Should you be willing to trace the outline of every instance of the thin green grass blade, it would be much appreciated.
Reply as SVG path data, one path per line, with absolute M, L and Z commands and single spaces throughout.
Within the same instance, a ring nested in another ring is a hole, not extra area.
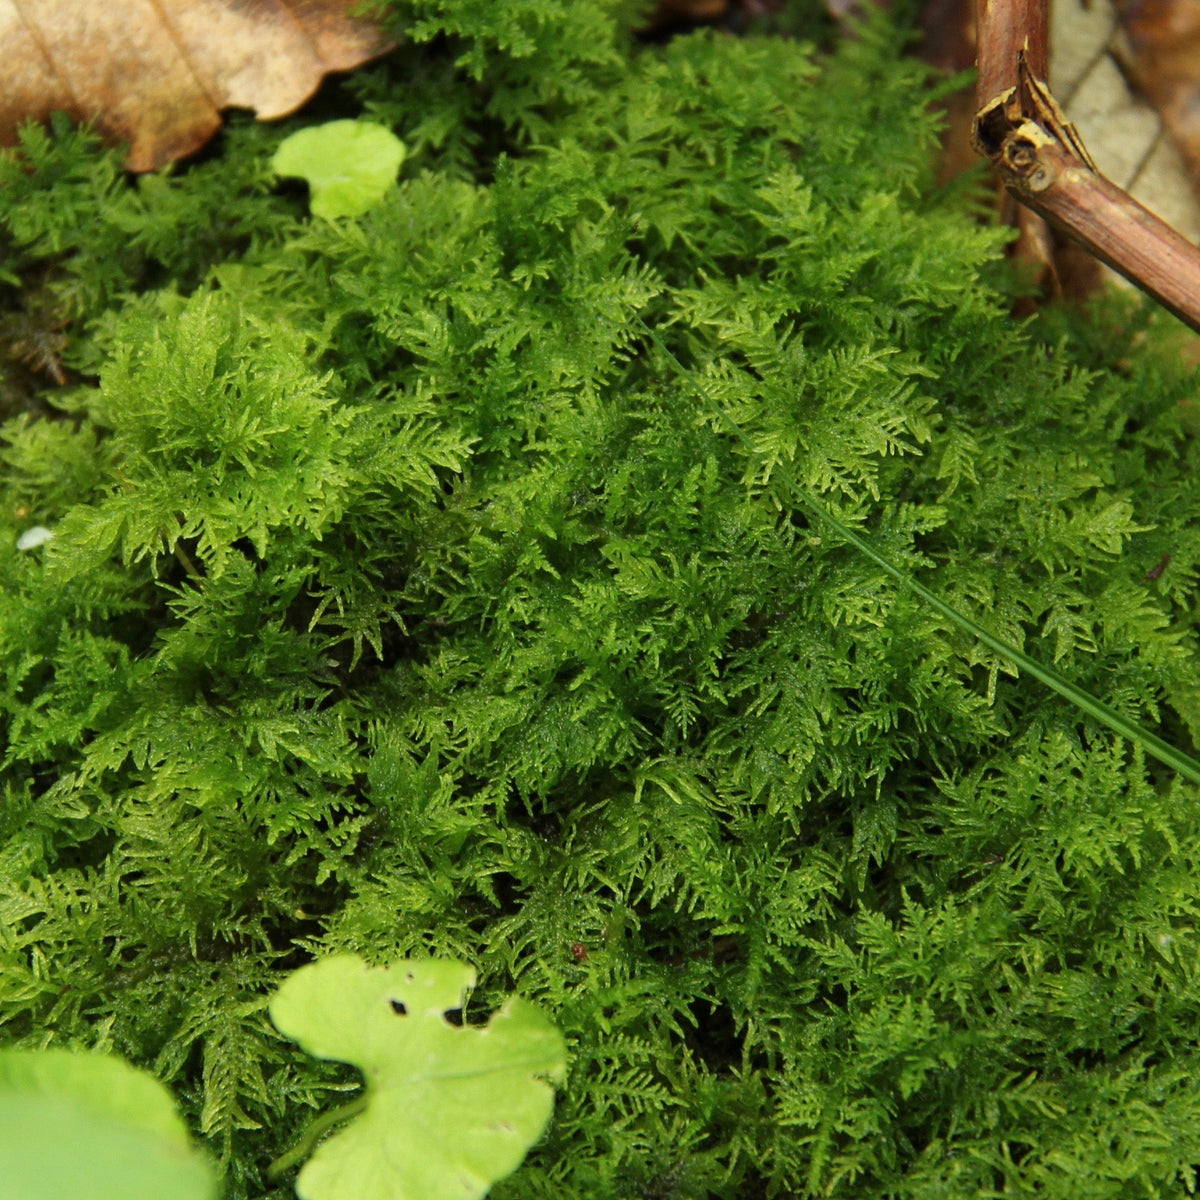
M 1102 724 L 1138 745 L 1148 754 L 1194 782 L 1200 783 L 1200 762 L 1151 733 L 1052 669 L 1012 646 L 954 608 L 892 563 L 865 538 L 846 525 L 805 489 L 785 467 L 778 465 L 772 468 L 790 489 L 801 508 L 879 566 L 900 584 L 914 593 L 941 615 L 1055 691 Z M 753 442 L 737 422 L 711 398 L 695 377 L 677 358 L 653 329 L 638 317 L 640 325 L 656 348 L 734 436 L 755 454 Z

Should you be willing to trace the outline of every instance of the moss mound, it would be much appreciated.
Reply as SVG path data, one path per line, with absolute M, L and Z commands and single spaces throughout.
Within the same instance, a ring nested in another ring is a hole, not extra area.
M 212 155 L 182 171 L 132 181 L 82 133 L 33 131 L 0 168 L 9 326 L 40 328 L 71 384 L 30 398 L 23 368 L 9 364 L 0 485 L 0 1016 L 8 1042 L 111 1047 L 170 1082 L 226 1167 L 230 1197 L 274 1196 L 261 1171 L 354 1074 L 304 1060 L 266 1021 L 265 1000 L 282 973 L 318 953 L 455 954 L 477 964 L 487 999 L 515 989 L 543 1006 L 568 1035 L 573 1065 L 546 1140 L 494 1197 L 1133 1197 L 1183 1194 L 1200 1162 L 1200 813 L 1196 788 L 1149 761 L 900 590 L 883 570 L 806 520 L 780 467 L 944 599 L 1180 746 L 1200 727 L 1200 663 L 1192 630 L 1200 544 L 1200 456 L 1181 423 L 1196 382 L 1156 346 L 1157 320 L 1118 304 L 1091 317 L 1013 321 L 1000 232 L 978 225 L 971 190 L 932 191 L 929 84 L 880 22 L 827 58 L 796 41 L 705 33 L 638 47 L 631 5 L 588 0 L 404 0 L 392 15 L 403 46 L 282 128 L 234 123 Z M 361 219 L 310 220 L 303 187 L 274 180 L 269 159 L 285 133 L 329 114 L 382 121 L 409 147 L 397 186 Z M 688 368 L 685 378 L 645 335 L 645 321 Z

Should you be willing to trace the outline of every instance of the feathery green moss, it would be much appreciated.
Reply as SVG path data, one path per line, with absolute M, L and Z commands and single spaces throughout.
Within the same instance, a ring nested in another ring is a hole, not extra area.
M 392 7 L 401 48 L 321 103 L 389 126 L 410 148 L 396 187 L 361 219 L 309 222 L 303 190 L 272 180 L 272 151 L 307 115 L 273 128 L 234 122 L 214 152 L 192 166 L 130 182 L 85 133 L 35 130 L 0 166 L 6 310 L 36 301 L 65 325 L 67 386 L 28 395 L 28 376 L 10 367 L 0 484 L 0 1019 L 7 1042 L 112 1048 L 169 1082 L 225 1164 L 230 1197 L 286 1196 L 263 1171 L 352 1074 L 303 1059 L 270 1028 L 264 1006 L 282 973 L 318 953 L 455 956 L 479 967 L 483 1006 L 513 989 L 541 1004 L 568 1036 L 572 1067 L 548 1136 L 495 1197 L 1154 1197 L 1190 1191 L 1200 1154 L 1199 810 L 1196 791 L 961 632 L 803 514 L 780 467 L 908 574 L 994 632 L 1186 751 L 1200 728 L 1194 589 L 1200 569 L 1200 459 L 1186 425 L 1197 381 L 1166 351 L 1167 323 L 1128 303 L 1016 322 L 999 231 L 976 222 L 971 190 L 934 191 L 929 80 L 880 21 L 827 58 L 792 40 L 699 33 L 656 47 L 632 41 L 636 6 L 599 0 L 407 0 Z M 645 321 L 689 370 L 684 379 L 642 333 Z M 54 531 L 43 547 L 15 548 L 33 525 Z M 747 434 L 734 438 L 691 381 Z

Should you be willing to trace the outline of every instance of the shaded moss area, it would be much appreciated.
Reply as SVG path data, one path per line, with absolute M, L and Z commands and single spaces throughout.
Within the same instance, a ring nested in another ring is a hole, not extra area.
M 972 189 L 933 192 L 928 79 L 882 22 L 826 57 L 793 40 L 707 32 L 639 47 L 632 6 L 588 0 L 412 1 L 394 6 L 401 50 L 320 99 L 320 113 L 384 121 L 410 149 L 395 190 L 362 219 L 310 221 L 303 189 L 270 176 L 271 152 L 307 115 L 273 128 L 238 122 L 191 168 L 132 181 L 83 134 L 34 132 L 0 167 L 7 312 L 24 312 L 21 285 L 45 295 L 66 385 L 7 417 L 0 454 L 0 1021 L 10 1042 L 112 1048 L 167 1080 L 226 1167 L 230 1197 L 280 1196 L 262 1176 L 315 1111 L 341 1102 L 352 1074 L 304 1060 L 266 1021 L 265 1001 L 284 972 L 321 953 L 462 956 L 480 969 L 480 1010 L 513 989 L 543 1006 L 569 1037 L 571 1072 L 546 1139 L 494 1197 L 1143 1196 L 1183 1193 L 1200 1158 L 1197 794 L 900 592 L 880 569 L 809 524 L 774 469 L 780 465 L 936 593 L 1184 749 L 1200 724 L 1193 595 L 1200 558 L 1197 448 L 1182 426 L 1197 382 L 1165 351 L 1166 325 L 1118 301 L 1091 316 L 1013 321 L 1000 231 L 979 225 Z M 753 440 L 751 453 L 642 335 L 644 320 Z M 15 549 L 34 524 L 55 533 L 41 548 Z

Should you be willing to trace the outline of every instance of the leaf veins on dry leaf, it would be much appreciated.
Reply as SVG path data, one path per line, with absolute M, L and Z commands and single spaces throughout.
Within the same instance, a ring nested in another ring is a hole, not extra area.
M 0 0 L 0 145 L 15 145 L 18 126 L 27 119 L 44 120 L 54 111 L 64 111 L 77 121 L 94 120 L 105 141 L 129 144 L 128 169 L 147 172 L 198 150 L 218 130 L 222 108 L 251 108 L 261 120 L 281 117 L 297 109 L 316 89 L 326 73 L 352 68 L 389 48 L 376 24 L 348 15 L 360 0 L 102 0 Z

